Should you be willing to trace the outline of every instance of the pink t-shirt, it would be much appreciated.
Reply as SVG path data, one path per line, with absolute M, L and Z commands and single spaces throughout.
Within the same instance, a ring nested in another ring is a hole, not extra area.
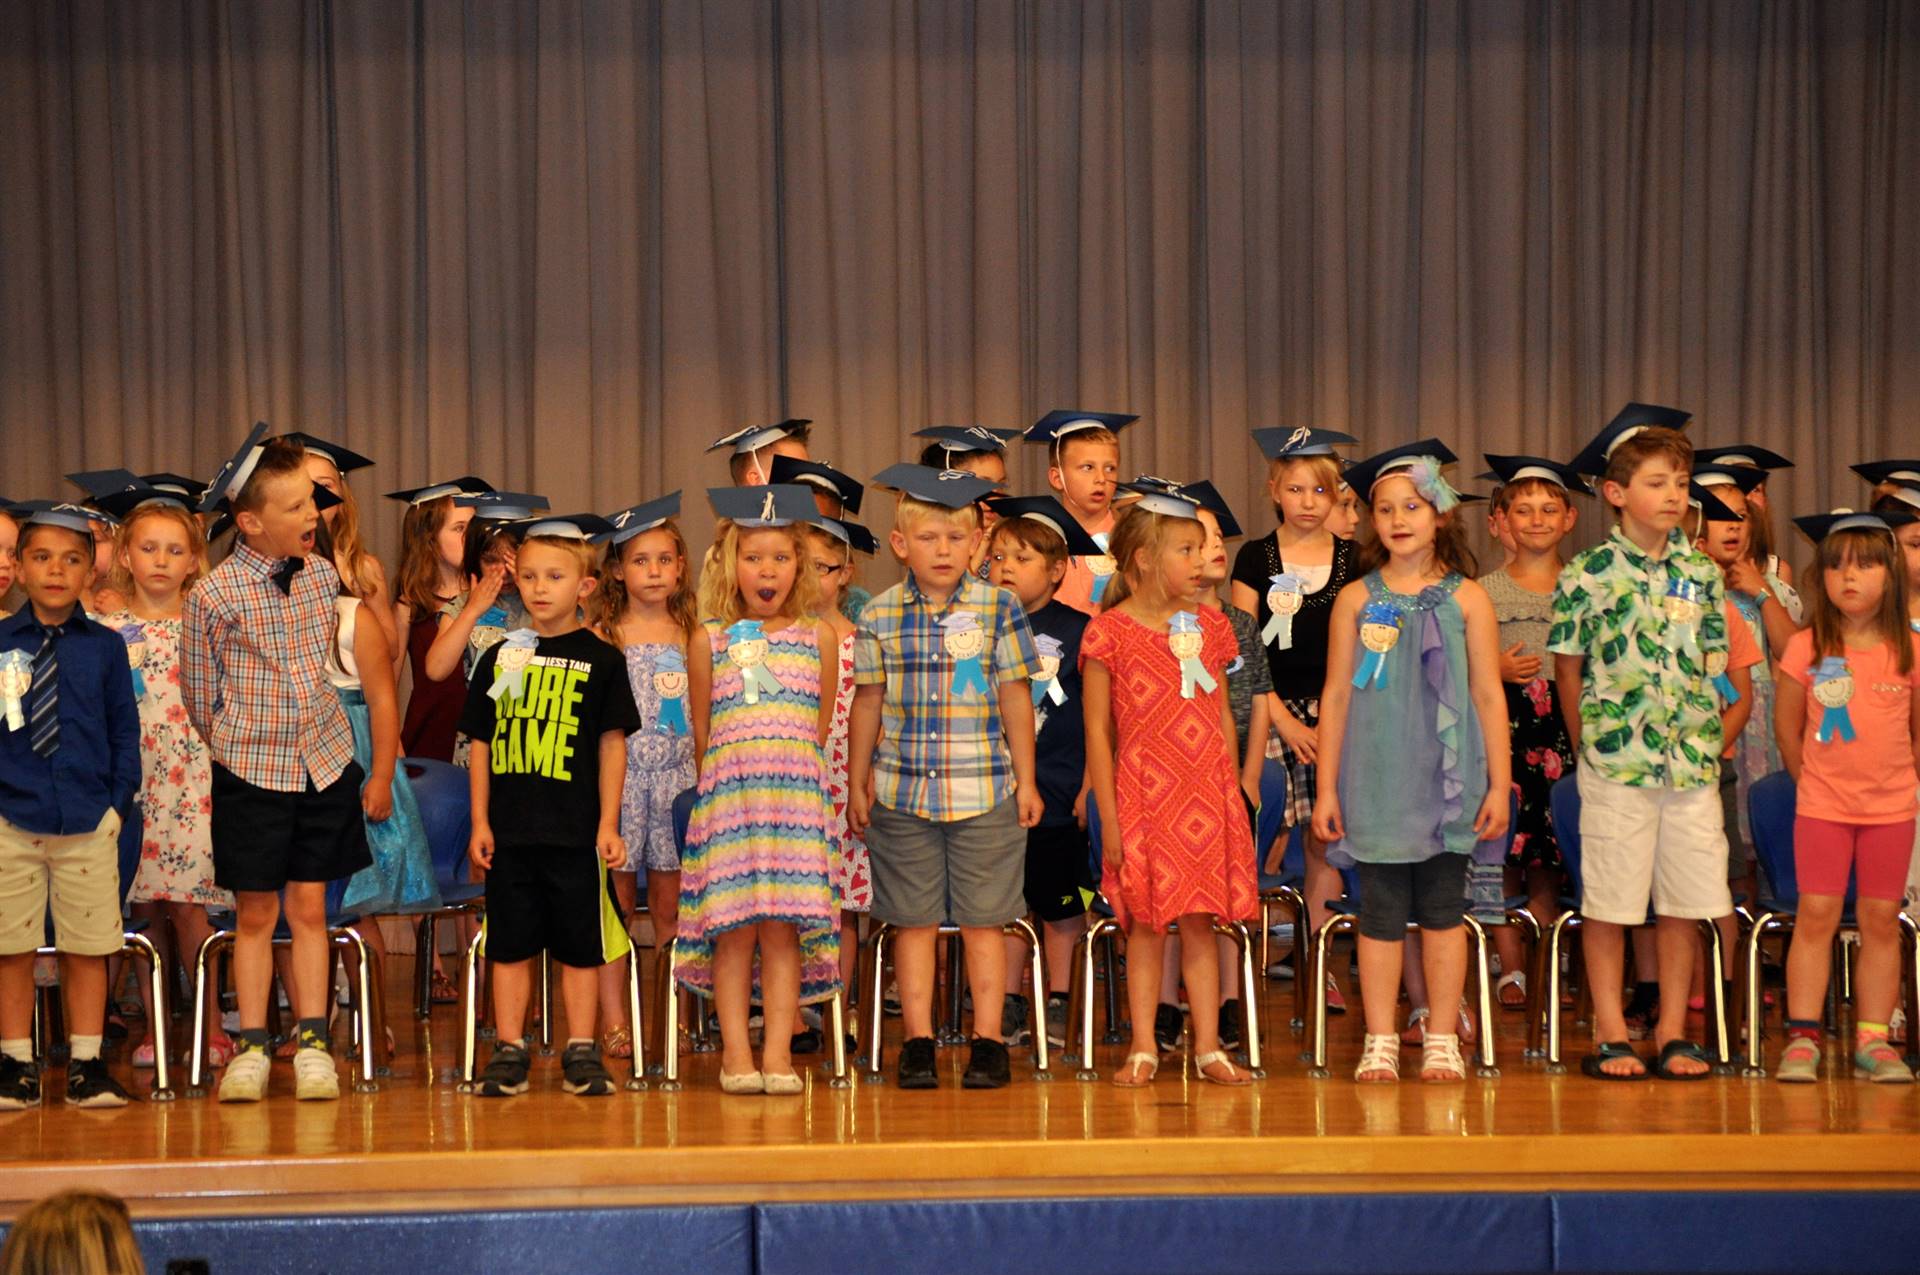
M 1729 671 L 1751 668 L 1761 663 L 1763 656 L 1750 628 L 1731 601 L 1726 599 L 1723 603 L 1729 640 Z M 1740 742 L 1737 737 L 1728 742 L 1723 758 L 1732 758 Z
M 1092 616 L 1100 610 L 1091 600 L 1096 574 L 1093 560 L 1077 556 L 1068 557 L 1066 571 L 1054 595 L 1056 600 Z M 1089 533 L 1103 535 L 1110 533 L 1115 523 L 1114 515 L 1110 511 L 1100 524 L 1087 529 Z M 1110 574 L 1115 566 L 1109 557 L 1098 563 L 1102 570 L 1099 574 Z
M 1822 744 L 1817 737 L 1826 708 L 1813 695 L 1812 670 L 1820 662 L 1813 657 L 1812 630 L 1801 630 L 1788 641 L 1781 660 L 1782 673 L 1800 683 L 1807 693 L 1801 772 L 1797 793 L 1797 814 L 1834 822 L 1864 825 L 1900 823 L 1915 817 L 1920 805 L 1916 800 L 1917 773 L 1911 735 L 1912 696 L 1920 685 L 1920 635 L 1907 635 L 1915 650 L 1915 671 L 1903 677 L 1896 669 L 1893 650 L 1886 643 L 1866 651 L 1847 649 L 1845 656 L 1852 680 L 1851 698 L 1844 704 L 1856 737 L 1851 741 L 1836 738 Z

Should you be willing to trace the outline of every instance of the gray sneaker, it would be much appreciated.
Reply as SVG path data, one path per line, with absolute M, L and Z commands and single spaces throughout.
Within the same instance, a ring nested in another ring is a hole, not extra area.
M 1062 994 L 1053 994 L 1048 997 L 1044 1013 L 1046 1031 L 1050 1046 L 1056 1049 L 1065 1049 L 1067 1038 L 1069 1007 L 1068 997 Z
M 1009 993 L 1004 996 L 1001 1037 L 1008 1046 L 1031 1045 L 1032 1037 L 1029 1005 L 1026 998 L 1016 994 Z

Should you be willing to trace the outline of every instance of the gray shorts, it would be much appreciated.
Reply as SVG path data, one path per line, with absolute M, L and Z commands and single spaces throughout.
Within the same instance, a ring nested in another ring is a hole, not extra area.
M 1026 833 L 1019 825 L 1017 802 L 1010 796 L 984 815 L 941 823 L 874 803 L 866 839 L 873 880 L 873 918 L 901 927 L 922 927 L 950 921 L 965 927 L 1000 926 L 1025 914 L 1024 884 Z
M 1737 773 L 1732 759 L 1722 759 L 1719 791 L 1728 850 L 1727 876 L 1729 881 L 1739 881 L 1752 874 L 1754 867 L 1752 852 L 1741 835 L 1739 819 L 1739 803 L 1742 795 L 1739 789 Z M 1749 898 L 1746 902 L 1750 909 L 1757 904 L 1758 900 Z
M 1460 927 L 1466 909 L 1468 854 L 1442 853 L 1422 862 L 1385 864 L 1360 863 L 1356 866 L 1362 889 L 1359 930 L 1363 936 L 1393 943 L 1403 939 L 1410 922 L 1425 930 L 1446 930 Z

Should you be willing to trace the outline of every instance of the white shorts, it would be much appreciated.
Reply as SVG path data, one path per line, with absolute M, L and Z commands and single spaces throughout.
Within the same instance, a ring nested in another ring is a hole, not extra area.
M 1631 926 L 1645 924 L 1650 899 L 1655 915 L 1683 919 L 1713 919 L 1733 913 L 1726 876 L 1728 852 L 1718 785 L 1710 784 L 1686 791 L 1666 787 L 1633 787 L 1601 778 L 1585 765 L 1576 770 L 1581 803 L 1580 829 L 1581 915 L 1593 920 Z

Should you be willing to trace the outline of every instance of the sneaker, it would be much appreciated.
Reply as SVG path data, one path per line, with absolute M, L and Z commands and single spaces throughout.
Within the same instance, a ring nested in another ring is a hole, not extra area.
M 1347 1005 L 1342 991 L 1332 972 L 1326 974 L 1327 1002 L 1327 1011 L 1329 1015 L 1341 1015 L 1347 1013 Z
M 1065 1049 L 1067 1038 L 1069 1008 L 1069 998 L 1063 994 L 1056 993 L 1049 996 L 1045 1008 L 1045 1027 L 1049 1044 L 1056 1049 Z
M 1237 1050 L 1243 1046 L 1243 1025 L 1242 1004 L 1239 998 L 1229 998 L 1221 1003 L 1218 1018 L 1218 1034 L 1221 1047 L 1226 1050 Z
M 478 1078 L 476 1092 L 483 1097 L 499 1097 L 523 1094 L 529 1087 L 530 1060 L 526 1049 L 518 1044 L 504 1043 L 498 1045 Z
M 36 1062 L 22 1062 L 9 1056 L 0 1055 L 0 1111 L 25 1109 L 39 1105 L 41 1098 L 40 1073 Z
M 1005 1043 L 984 1038 L 975 1038 L 971 1043 L 969 1059 L 962 1081 L 964 1089 L 996 1089 L 1010 1084 L 1010 1067 L 1008 1049 Z
M 127 1106 L 130 1100 L 127 1093 L 112 1077 L 103 1058 L 95 1058 L 71 1062 L 68 1069 L 65 1101 L 70 1105 L 85 1108 L 115 1108 Z
M 1853 1055 L 1855 1078 L 1869 1080 L 1877 1084 L 1911 1084 L 1914 1080 L 1913 1073 L 1883 1036 L 1860 1042 Z
M 882 1002 L 882 1008 L 884 1016 L 895 1017 L 901 1016 L 902 1010 L 896 982 L 890 980 L 883 993 Z
M 931 1037 L 915 1037 L 905 1041 L 902 1046 L 898 1065 L 897 1084 L 903 1090 L 933 1089 L 938 1087 L 935 1044 Z
M 1002 1034 L 1006 1044 L 1010 1046 L 1031 1045 L 1032 1039 L 1028 999 L 1020 995 L 1009 993 L 1004 996 Z
M 820 1052 L 825 1044 L 822 1030 L 814 1027 L 806 1027 L 790 1036 L 790 1054 L 798 1056 L 814 1055 Z
M 243 1048 L 228 1062 L 216 1094 L 220 1102 L 260 1102 L 266 1094 L 271 1059 L 263 1049 Z
M 615 1086 L 613 1078 L 603 1063 L 598 1045 L 591 1042 L 568 1045 L 562 1056 L 563 1090 L 570 1094 L 585 1096 L 605 1096 L 614 1092 Z
M 325 1101 L 336 1100 L 340 1093 L 337 1069 L 333 1056 L 325 1050 L 309 1046 L 297 1049 L 293 1058 L 296 1099 L 304 1101 Z
M 1821 1052 L 1819 1046 L 1806 1036 L 1790 1039 L 1783 1051 L 1775 1071 L 1776 1080 L 1787 1083 L 1811 1083 L 1817 1081 Z
M 144 1041 L 135 1050 L 132 1057 L 132 1065 L 135 1069 L 144 1070 L 151 1070 L 155 1068 L 156 1057 L 154 1043 L 151 1039 Z
M 1162 1002 L 1156 1007 L 1154 1022 L 1154 1038 L 1161 1053 L 1170 1052 L 1178 1046 L 1184 1026 L 1184 1016 L 1177 1006 Z

